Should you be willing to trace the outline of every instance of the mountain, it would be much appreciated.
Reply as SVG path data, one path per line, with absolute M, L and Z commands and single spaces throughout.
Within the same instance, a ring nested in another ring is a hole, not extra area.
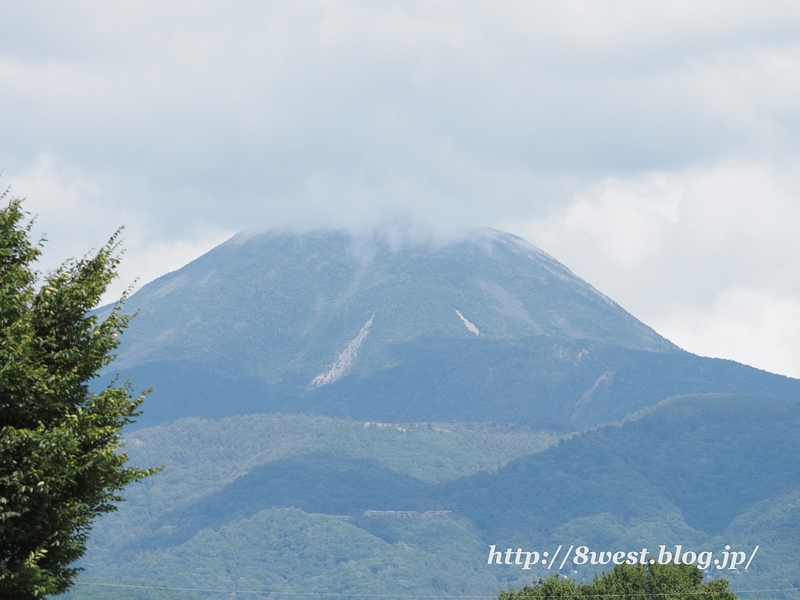
M 217 417 L 253 413 L 305 413 L 385 422 L 496 421 L 564 432 L 614 421 L 672 395 L 713 392 L 753 394 L 788 399 L 800 399 L 800 381 L 771 374 L 728 361 L 701 358 L 680 350 L 546 254 L 517 237 L 492 230 L 478 230 L 451 242 L 401 243 L 377 236 L 366 240 L 338 232 L 240 234 L 181 269 L 152 282 L 128 299 L 127 310 L 139 312 L 102 384 L 118 373 L 143 387 L 154 386 L 139 427 L 188 416 Z
M 555 440 L 522 429 L 456 424 L 451 429 L 368 425 L 353 421 L 301 415 L 264 415 L 214 420 L 191 418 L 135 432 L 127 439 L 131 458 L 138 465 L 167 464 L 164 474 L 129 490 L 130 502 L 98 523 L 84 568 L 94 578 L 159 581 L 161 586 L 211 590 L 236 589 L 272 593 L 491 596 L 502 585 L 518 585 L 553 572 L 540 565 L 526 572 L 516 565 L 486 565 L 489 546 L 549 550 L 585 545 L 598 552 L 647 549 L 656 557 L 662 545 L 721 557 L 726 545 L 736 552 L 760 548 L 749 569 L 717 571 L 712 564 L 706 576 L 730 578 L 736 591 L 796 589 L 800 575 L 794 555 L 800 539 L 800 404 L 776 399 L 714 394 L 671 398 L 617 423 Z M 570 564 L 558 571 L 586 578 L 604 566 Z M 758 597 L 793 597 L 793 593 L 773 592 Z M 414 511 L 378 514 L 373 511 Z
M 516 237 L 484 229 L 449 242 L 401 243 L 382 236 L 362 240 L 339 232 L 240 234 L 179 270 L 149 284 L 128 300 L 126 310 L 139 312 L 120 345 L 119 358 L 96 384 L 100 386 L 118 373 L 141 387 L 155 386 L 136 429 L 126 431 L 126 450 L 136 466 L 165 465 L 163 472 L 125 490 L 127 502 L 95 523 L 80 585 L 66 597 L 75 600 L 201 598 L 237 593 L 274 598 L 284 595 L 429 597 L 494 596 L 502 586 L 521 585 L 556 571 L 586 579 L 609 565 L 612 550 L 656 555 L 676 547 L 709 559 L 705 576 L 730 578 L 735 590 L 768 598 L 795 598 L 800 576 L 794 554 L 800 542 L 800 382 L 725 360 L 702 358 L 677 348 L 550 257 Z M 486 564 L 490 547 L 540 553 L 530 570 L 515 564 Z M 598 563 L 541 564 L 581 546 L 601 554 Z M 726 561 L 736 552 L 738 568 L 718 570 L 709 557 Z M 746 571 L 738 560 L 746 554 L 754 560 Z

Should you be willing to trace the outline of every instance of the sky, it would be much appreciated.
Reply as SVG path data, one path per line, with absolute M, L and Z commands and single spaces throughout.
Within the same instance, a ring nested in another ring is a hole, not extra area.
M 726 358 L 800 378 L 800 3 L 793 1 L 468 1 L 153 1 L 42 1 L 4 4 L 0 28 L 0 179 L 36 218 L 36 233 L 48 237 L 42 268 L 99 247 L 123 224 L 126 253 L 112 297 L 178 268 L 246 227 L 304 230 L 335 226 L 363 233 L 393 222 L 425 236 L 447 236 L 465 227 L 492 227 L 520 235 L 550 254 L 681 348 L 706 356 Z

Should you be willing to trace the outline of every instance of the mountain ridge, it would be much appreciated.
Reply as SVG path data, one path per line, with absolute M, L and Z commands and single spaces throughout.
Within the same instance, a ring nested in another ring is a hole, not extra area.
M 237 235 L 191 263 L 145 286 L 127 301 L 126 310 L 138 312 L 102 384 L 117 372 L 144 386 L 156 386 L 139 425 L 148 425 L 185 416 L 221 416 L 262 412 L 306 412 L 381 421 L 493 420 L 567 431 L 617 419 L 671 395 L 706 392 L 755 393 L 800 398 L 800 382 L 685 353 L 548 255 L 518 237 L 493 230 L 481 230 L 449 243 L 396 243 L 380 236 L 365 241 L 335 230 L 300 234 L 277 232 Z

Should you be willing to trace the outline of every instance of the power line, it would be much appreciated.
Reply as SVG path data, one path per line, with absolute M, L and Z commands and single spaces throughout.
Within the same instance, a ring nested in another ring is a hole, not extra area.
M 276 591 L 203 588 L 197 588 L 166 586 L 158 586 L 96 582 L 76 582 L 76 585 L 95 586 L 149 590 L 188 591 L 224 594 L 245 594 L 301 596 L 327 597 L 378 598 L 418 598 L 435 599 L 458 598 L 497 598 L 498 594 L 488 595 L 430 595 L 408 594 L 369 594 L 347 593 Z M 594 598 L 647 597 L 672 595 L 671 591 L 660 593 L 624 594 L 594 594 L 580 596 L 584 598 L 590 597 Z M 800 588 L 787 588 L 760 589 L 748 590 L 729 590 L 736 594 L 747 594 L 773 592 L 800 592 Z M 714 590 L 683 593 L 699 596 L 707 594 L 715 594 L 720 592 Z
M 198 588 L 163 586 L 158 586 L 93 582 L 76 582 L 76 585 L 96 586 L 150 590 L 188 591 L 217 593 L 224 594 L 249 594 L 272 595 L 281 595 L 327 597 L 398 598 L 496 598 L 498 594 L 488 595 L 430 595 L 406 594 L 369 594 L 347 593 L 308 592 L 275 591 L 228 589 Z

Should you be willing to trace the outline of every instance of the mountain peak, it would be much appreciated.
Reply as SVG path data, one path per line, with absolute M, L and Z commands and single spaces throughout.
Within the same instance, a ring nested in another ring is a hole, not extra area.
M 684 353 L 547 254 L 518 237 L 498 230 L 472 230 L 453 240 L 420 240 L 382 235 L 362 239 L 340 231 L 242 233 L 187 265 L 149 284 L 130 298 L 126 307 L 140 313 L 125 336 L 114 367 L 137 383 L 157 386 L 146 415 L 152 421 L 191 415 L 219 416 L 252 412 L 312 412 L 370 420 L 421 421 L 457 418 L 546 424 L 566 428 L 609 421 L 677 393 L 721 391 L 707 377 L 687 388 L 678 362 L 701 359 Z M 646 380 L 653 361 L 673 361 L 666 384 Z

